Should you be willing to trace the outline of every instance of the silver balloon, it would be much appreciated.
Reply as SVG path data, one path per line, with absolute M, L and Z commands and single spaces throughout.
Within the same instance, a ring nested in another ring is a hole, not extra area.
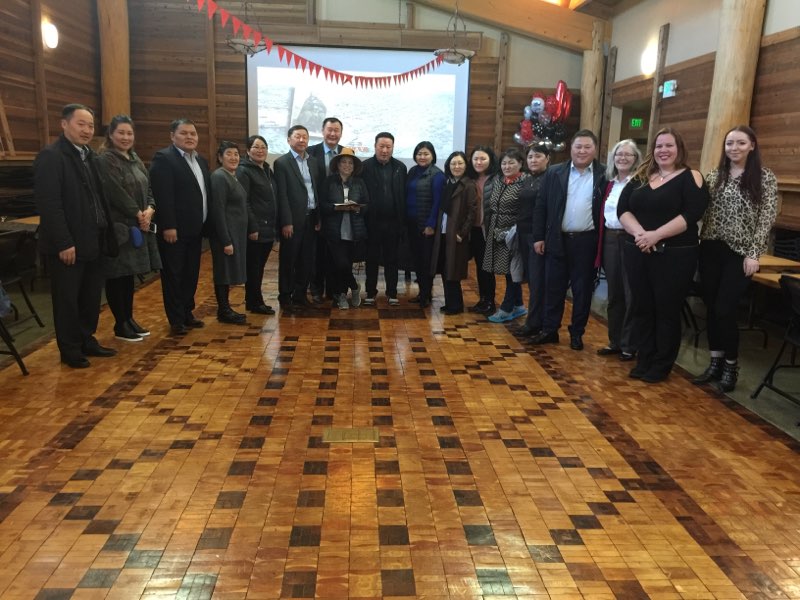
M 545 98 L 538 96 L 532 98 L 530 106 L 534 114 L 537 114 L 543 111 L 545 107 Z
M 525 106 L 523 111 L 524 117 L 527 120 L 531 119 L 533 112 L 532 108 L 529 106 Z
M 513 139 L 517 144 L 524 145 L 524 143 L 521 134 L 518 132 L 513 134 Z
M 552 149 L 555 151 L 560 152 L 566 149 L 566 145 L 563 141 L 553 145 Z

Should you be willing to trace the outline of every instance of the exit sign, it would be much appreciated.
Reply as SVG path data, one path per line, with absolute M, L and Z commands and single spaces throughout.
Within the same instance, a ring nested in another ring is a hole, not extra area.
M 643 119 L 641 118 L 631 118 L 630 121 L 630 128 L 633 129 L 639 129 L 643 128 Z

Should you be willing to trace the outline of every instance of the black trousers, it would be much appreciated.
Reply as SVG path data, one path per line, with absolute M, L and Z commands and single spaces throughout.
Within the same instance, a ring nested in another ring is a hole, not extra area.
M 400 233 L 394 223 L 386 226 L 370 223 L 368 231 L 366 262 L 366 291 L 368 296 L 374 297 L 377 293 L 377 288 L 379 265 L 383 263 L 384 276 L 387 297 L 397 297 L 399 248 L 400 244 Z
M 733 252 L 726 243 L 716 240 L 704 240 L 700 245 L 699 267 L 703 291 L 703 297 L 707 310 L 707 333 L 710 351 L 723 351 L 726 359 L 734 360 L 738 358 L 739 334 L 737 319 L 737 310 L 741 299 L 751 280 L 744 275 L 743 265 L 744 257 Z
M 606 277 L 608 294 L 607 313 L 609 347 L 618 348 L 627 353 L 635 353 L 636 349 L 632 341 L 632 327 L 631 294 L 627 271 L 623 267 L 623 249 L 627 237 L 624 230 L 611 230 L 607 229 L 604 234 L 603 247 L 603 266 Z
M 437 272 L 441 277 L 443 286 L 445 305 L 448 309 L 460 311 L 464 309 L 463 293 L 460 280 L 451 280 L 446 278 L 446 235 L 442 233 L 439 245 L 439 254 L 437 258 Z
M 697 267 L 698 247 L 668 247 L 662 252 L 645 254 L 631 242 L 624 242 L 623 259 L 630 281 L 633 319 L 633 340 L 638 349 L 637 370 L 658 377 L 664 377 L 671 371 L 680 349 L 682 324 L 681 317 L 682 306 Z
M 331 266 L 331 258 L 327 240 L 320 233 L 315 231 L 315 254 L 313 268 L 311 276 L 310 287 L 311 294 L 315 296 L 325 296 L 326 290 L 330 296 L 331 294 L 330 286 L 332 281 Z
M 346 294 L 348 290 L 356 288 L 356 281 L 353 275 L 352 267 L 355 250 L 354 242 L 345 240 L 326 240 L 330 255 L 329 290 L 333 294 Z
M 525 245 L 523 252 L 527 252 L 526 273 L 526 278 L 529 288 L 529 294 L 528 313 L 526 319 L 526 325 L 536 330 L 540 330 L 543 326 L 545 297 L 545 259 L 543 255 L 540 255 L 533 250 L 533 234 L 525 234 L 523 242 Z
M 202 242 L 202 236 L 188 237 L 179 234 L 178 239 L 174 244 L 168 244 L 159 235 L 158 246 L 162 261 L 161 281 L 162 285 L 162 293 L 165 310 L 170 325 L 183 325 L 193 317 L 192 312 L 195 307 L 195 295 L 199 277 Z
M 258 307 L 265 304 L 262 289 L 264 270 L 273 246 L 272 242 L 267 243 L 250 240 L 248 239 L 246 249 L 246 268 L 245 301 L 246 308 L 250 309 Z
M 302 299 L 306 297 L 306 292 L 312 272 L 315 255 L 316 235 L 313 216 L 309 215 L 301 226 L 295 226 L 292 238 L 281 238 L 279 258 L 279 299 L 282 304 L 286 303 L 293 298 Z
M 484 299 L 494 303 L 496 288 L 496 283 L 495 274 L 486 271 L 482 268 L 486 244 L 482 227 L 473 227 L 470 239 L 470 252 L 475 262 L 479 296 L 480 299 Z
M 46 260 L 48 272 L 51 278 L 51 292 L 56 340 L 61 356 L 68 359 L 83 357 L 83 348 L 93 341 L 93 336 L 97 329 L 104 278 L 99 260 L 89 261 L 77 261 L 74 265 L 66 266 L 57 255 L 47 255 Z
M 433 254 L 434 236 L 425 236 L 419 227 L 416 218 L 407 220 L 407 229 L 408 241 L 414 261 L 414 269 L 417 276 L 420 299 L 430 301 L 432 293 L 432 288 L 433 278 L 431 272 Z
M 548 332 L 557 332 L 561 325 L 565 304 L 567 289 L 571 287 L 573 303 L 571 324 L 569 330 L 571 336 L 582 336 L 589 318 L 596 271 L 594 265 L 597 249 L 597 233 L 592 231 L 575 234 L 562 233 L 563 254 L 558 254 L 546 249 L 545 258 L 545 307 L 542 330 Z
M 116 325 L 121 325 L 133 318 L 134 276 L 132 275 L 106 279 L 105 288 L 107 302 L 110 309 L 115 318 Z

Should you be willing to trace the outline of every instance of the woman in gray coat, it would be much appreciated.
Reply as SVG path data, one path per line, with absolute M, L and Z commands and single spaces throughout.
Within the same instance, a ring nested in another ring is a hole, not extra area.
M 211 196 L 209 204 L 209 216 L 212 232 L 210 240 L 215 291 L 218 306 L 217 319 L 222 323 L 242 324 L 246 322 L 245 315 L 235 311 L 230 307 L 229 296 L 230 286 L 243 284 L 246 280 L 246 246 L 248 234 L 257 231 L 255 224 L 249 222 L 246 191 L 239 182 L 236 175 L 239 164 L 239 148 L 234 142 L 222 141 L 218 149 L 217 158 L 221 166 L 211 174 Z
M 119 255 L 113 258 L 105 257 L 102 262 L 106 278 L 106 295 L 109 307 L 115 318 L 114 334 L 116 338 L 124 341 L 139 342 L 151 332 L 134 321 L 133 314 L 134 275 L 147 273 L 162 267 L 156 239 L 151 226 L 151 220 L 155 212 L 155 203 L 150 187 L 148 172 L 133 148 L 135 138 L 133 121 L 128 115 L 117 115 L 111 119 L 100 156 L 100 172 L 104 192 L 109 204 L 111 218 L 119 246 Z
M 256 230 L 248 234 L 246 264 L 245 305 L 247 310 L 254 313 L 269 315 L 275 314 L 274 309 L 265 303 L 262 291 L 262 285 L 265 266 L 271 252 L 275 237 L 276 219 L 276 194 L 274 178 L 269 165 L 266 161 L 268 153 L 268 144 L 261 135 L 253 135 L 247 139 L 247 157 L 242 159 L 237 170 L 237 178 L 247 193 L 247 202 L 250 222 L 255 224 Z

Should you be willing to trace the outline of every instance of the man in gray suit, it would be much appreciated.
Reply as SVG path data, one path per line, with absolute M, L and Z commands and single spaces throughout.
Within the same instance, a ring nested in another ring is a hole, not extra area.
M 307 128 L 296 124 L 287 131 L 290 151 L 277 159 L 274 164 L 278 201 L 278 224 L 281 234 L 281 242 L 279 264 L 279 301 L 282 308 L 289 309 L 293 307 L 309 307 L 313 306 L 308 300 L 306 293 L 313 267 L 315 252 L 315 232 L 319 230 L 318 204 L 319 170 L 315 160 L 306 151 L 309 136 Z

